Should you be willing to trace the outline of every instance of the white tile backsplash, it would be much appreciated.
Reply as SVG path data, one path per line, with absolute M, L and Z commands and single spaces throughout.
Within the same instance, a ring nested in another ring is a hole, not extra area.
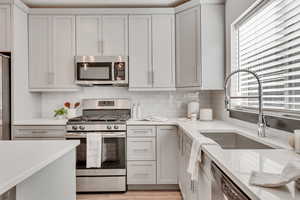
M 65 101 L 75 102 L 85 98 L 129 98 L 133 104 L 138 102 L 141 104 L 142 112 L 142 116 L 153 115 L 157 115 L 171 118 L 174 117 L 182 117 L 186 116 L 187 104 L 192 99 L 190 93 L 177 91 L 175 92 L 129 92 L 128 88 L 114 87 L 86 87 L 77 92 L 65 93 L 67 92 L 59 93 L 42 93 L 42 117 L 48 118 L 53 116 L 53 111 L 58 108 L 62 107 Z M 210 107 L 210 92 L 199 92 L 199 97 L 200 107 Z M 78 113 L 80 114 L 80 110 Z

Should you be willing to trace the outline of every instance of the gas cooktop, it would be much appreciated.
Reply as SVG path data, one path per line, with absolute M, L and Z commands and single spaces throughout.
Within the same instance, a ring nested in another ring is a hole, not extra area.
M 117 123 L 125 123 L 130 117 L 131 116 L 126 114 L 116 115 L 111 115 L 107 114 L 109 115 L 105 115 L 89 116 L 83 116 L 72 118 L 68 120 L 68 124 L 81 123 L 112 123 L 110 122 Z

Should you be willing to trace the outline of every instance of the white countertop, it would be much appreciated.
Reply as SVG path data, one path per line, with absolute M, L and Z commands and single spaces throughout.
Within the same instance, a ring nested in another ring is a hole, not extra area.
M 294 182 L 285 187 L 274 189 L 265 188 L 249 185 L 249 181 L 250 175 L 253 170 L 262 171 L 272 173 L 279 173 L 290 160 L 300 159 L 300 155 L 291 150 L 288 144 L 287 135 L 282 135 L 275 133 L 267 133 L 267 137 L 265 138 L 258 137 L 256 130 L 238 126 L 222 121 L 192 121 L 180 119 L 173 119 L 167 122 L 156 122 L 134 121 L 128 121 L 127 125 L 176 125 L 184 131 L 190 138 L 197 139 L 197 138 L 201 132 L 210 132 L 212 135 L 215 132 L 237 132 L 252 139 L 273 147 L 278 147 L 282 149 L 256 150 L 225 150 L 217 145 L 207 145 L 203 147 L 204 152 L 245 192 L 252 200 L 300 200 L 300 191 L 294 188 Z
M 300 200 L 300 190 L 295 189 L 294 183 L 291 183 L 286 186 L 279 188 L 266 188 L 249 185 L 249 179 L 252 171 L 258 171 L 272 173 L 280 173 L 287 163 L 292 160 L 300 160 L 300 156 L 291 151 L 282 149 L 278 150 L 225 150 L 216 145 L 206 145 L 204 148 L 205 153 L 228 175 L 252 200 Z
M 52 162 L 56 160 L 75 148 L 79 145 L 79 141 L 0 141 L 0 195 L 4 193 L 29 177 Z
M 230 123 L 222 121 L 192 121 L 185 119 L 180 119 L 169 119 L 168 121 L 164 122 L 143 121 L 131 120 L 127 121 L 127 125 L 137 126 L 138 125 L 175 125 L 184 130 L 184 132 L 194 139 L 198 137 L 201 132 L 228 132 L 238 132 L 243 135 L 260 142 L 275 147 L 279 147 L 282 149 L 258 150 L 225 150 L 216 145 L 207 145 L 203 149 L 218 166 L 233 180 L 237 183 L 240 187 L 252 200 L 293 200 L 300 199 L 300 191 L 294 189 L 294 184 L 290 184 L 286 187 L 278 189 L 271 189 L 248 185 L 250 174 L 252 170 L 260 170 L 269 172 L 280 173 L 281 169 L 291 160 L 296 159 L 300 159 L 300 156 L 292 151 L 288 144 L 287 134 L 279 134 L 268 131 L 266 138 L 258 137 L 256 130 L 251 129 L 240 126 L 234 125 Z M 56 120 L 38 119 L 36 120 L 27 120 L 15 122 L 14 125 L 63 125 L 67 122 Z
M 33 126 L 62 126 L 66 125 L 67 119 L 63 119 L 47 118 L 35 118 L 37 119 L 33 119 L 17 120 L 13 121 L 12 125 Z

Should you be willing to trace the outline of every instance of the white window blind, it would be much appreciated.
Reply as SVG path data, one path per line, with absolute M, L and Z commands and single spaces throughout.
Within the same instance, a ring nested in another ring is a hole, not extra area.
M 236 47 L 237 67 L 241 69 L 248 69 L 258 74 L 262 82 L 263 90 L 263 105 L 264 109 L 283 111 L 296 112 L 300 112 L 300 0 L 268 0 L 268 2 L 259 8 L 235 27 L 236 35 Z M 257 83 L 255 79 L 252 75 L 245 73 L 241 73 L 238 77 L 238 95 L 243 96 L 257 96 Z M 258 104 L 258 99 L 241 99 L 234 104 L 242 107 L 253 108 L 257 108 Z

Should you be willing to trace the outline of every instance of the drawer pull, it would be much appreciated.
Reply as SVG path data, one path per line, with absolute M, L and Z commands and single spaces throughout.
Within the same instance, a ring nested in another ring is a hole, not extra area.
M 132 151 L 137 152 L 147 152 L 149 150 L 147 149 L 135 149 Z
M 33 134 L 44 134 L 48 133 L 48 131 L 32 131 Z
M 137 167 L 150 167 L 153 165 L 151 164 L 132 164 L 132 166 Z
M 145 130 L 136 130 L 133 132 L 138 133 L 149 133 L 149 131 Z
M 146 176 L 150 176 L 149 175 L 148 173 L 135 173 L 134 176 L 144 176 L 142 177 Z

